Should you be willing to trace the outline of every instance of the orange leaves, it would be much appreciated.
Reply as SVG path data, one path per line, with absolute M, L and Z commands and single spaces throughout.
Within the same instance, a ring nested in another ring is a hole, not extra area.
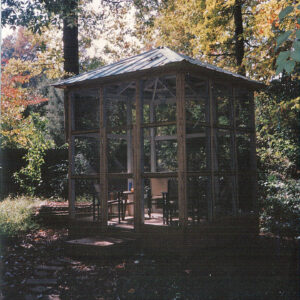
M 8 147 L 13 146 L 26 148 L 29 142 L 29 137 L 32 131 L 32 122 L 30 118 L 25 118 L 23 114 L 24 111 L 28 105 L 35 105 L 48 100 L 38 93 L 34 88 L 30 88 L 29 85 L 30 81 L 33 77 L 30 72 L 24 72 L 17 75 L 10 67 L 9 59 L 2 68 L 1 81 L 2 81 L 1 98 L 1 133 L 3 137 L 3 145 Z
M 27 74 L 22 74 L 12 75 L 7 72 L 6 68 L 4 68 L 1 79 L 2 83 L 2 88 L 1 92 L 2 100 L 2 109 L 6 109 L 11 106 L 22 106 L 27 107 L 25 106 L 36 104 L 47 101 L 48 99 L 43 97 L 36 92 L 28 88 L 27 85 L 30 81 L 33 75 Z

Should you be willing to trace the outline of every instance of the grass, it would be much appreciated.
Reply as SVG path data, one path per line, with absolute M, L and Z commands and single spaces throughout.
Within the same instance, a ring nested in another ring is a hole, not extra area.
M 39 206 L 43 202 L 39 199 L 34 198 L 25 196 L 14 197 L 16 198 L 8 197 L 4 199 L 4 200 L 0 202 L 0 235 L 12 237 L 30 231 L 39 227 L 34 219 L 34 217 L 36 210 L 35 208 Z

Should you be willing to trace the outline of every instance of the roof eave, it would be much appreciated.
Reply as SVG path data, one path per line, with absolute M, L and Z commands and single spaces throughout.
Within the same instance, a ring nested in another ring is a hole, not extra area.
M 51 85 L 56 88 L 67 89 L 76 86 L 80 87 L 93 85 L 98 84 L 105 84 L 119 79 L 126 80 L 126 79 L 132 80 L 137 79 L 149 74 L 149 72 L 154 73 L 151 75 L 157 76 L 157 73 L 162 72 L 174 71 L 174 73 L 179 71 L 183 71 L 187 72 L 190 70 L 200 70 L 206 75 L 210 77 L 219 78 L 225 78 L 233 81 L 237 83 L 240 82 L 250 87 L 255 90 L 260 90 L 265 88 L 267 86 L 265 84 L 254 80 L 249 79 L 245 77 L 241 77 L 237 74 L 229 74 L 225 72 L 221 72 L 206 67 L 191 63 L 189 60 L 183 59 L 182 61 L 172 62 L 166 64 L 162 66 L 154 67 L 146 69 L 135 71 L 114 75 L 92 79 L 88 79 L 78 82 L 74 82 L 67 84 L 63 82 L 60 84 L 59 82 Z

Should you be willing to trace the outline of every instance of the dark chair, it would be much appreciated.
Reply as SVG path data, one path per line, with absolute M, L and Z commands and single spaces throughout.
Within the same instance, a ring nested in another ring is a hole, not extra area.
M 158 206 L 163 206 L 164 201 L 163 198 L 163 193 L 167 193 L 168 189 L 168 179 L 166 178 L 151 178 L 150 181 L 150 188 L 148 191 L 148 200 L 147 204 L 148 208 L 148 214 L 149 218 L 151 218 L 152 208 L 153 204 L 156 204 Z
M 152 178 L 150 181 L 151 188 L 148 192 L 148 214 L 150 219 L 151 217 L 152 209 L 152 205 L 155 204 L 158 206 L 162 206 L 163 214 L 163 223 L 168 225 L 173 223 L 173 218 L 178 210 L 178 187 L 177 183 L 174 179 L 162 178 Z
M 164 213 L 164 224 L 166 223 L 167 225 L 171 224 L 171 226 L 174 222 L 173 223 L 173 218 L 177 215 L 178 209 L 178 185 L 177 180 L 173 179 L 169 179 L 168 182 L 168 192 L 165 196 L 164 207 L 165 212 Z
M 121 215 L 123 216 L 124 213 L 123 212 L 124 207 L 123 204 L 123 200 L 122 193 L 120 192 L 113 192 L 112 195 L 112 199 L 109 199 L 108 202 L 108 210 L 109 208 L 111 209 L 113 205 L 117 203 L 118 207 L 118 215 L 117 215 L 119 223 L 121 222 Z M 92 208 L 93 214 L 93 221 L 97 220 L 96 219 L 96 211 L 97 213 L 97 219 L 99 222 L 100 218 L 100 185 L 98 184 L 94 184 L 94 188 L 95 190 L 93 196 Z
M 119 224 L 121 221 L 121 214 L 123 217 L 123 212 L 124 208 L 123 201 L 122 192 L 116 191 L 112 192 L 111 192 L 109 196 L 111 196 L 109 200 L 108 201 L 108 209 L 111 209 L 112 212 L 113 205 L 117 204 L 118 209 L 118 213 L 117 215 Z M 111 212 L 110 216 L 109 214 L 109 220 L 110 218 L 116 216 Z

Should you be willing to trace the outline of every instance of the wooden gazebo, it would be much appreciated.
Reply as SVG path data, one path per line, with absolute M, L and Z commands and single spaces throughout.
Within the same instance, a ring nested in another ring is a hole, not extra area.
M 256 197 L 256 164 L 254 110 L 253 92 L 262 84 L 247 78 L 174 52 L 167 48 L 158 48 L 141 54 L 56 83 L 55 87 L 65 89 L 65 105 L 69 146 L 69 212 L 71 220 L 89 222 L 101 232 L 107 231 L 110 227 L 127 229 L 140 234 L 147 232 L 213 232 L 257 232 L 258 224 Z

